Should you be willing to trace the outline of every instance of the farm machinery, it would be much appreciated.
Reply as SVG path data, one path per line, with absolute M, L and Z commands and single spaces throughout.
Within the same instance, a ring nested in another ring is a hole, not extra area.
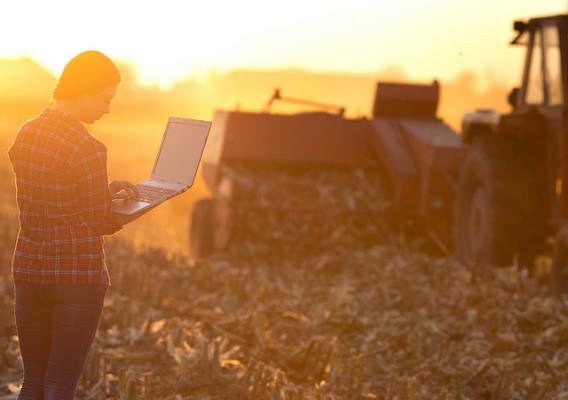
M 196 258 L 224 249 L 232 239 L 242 210 L 271 210 L 309 214 L 342 213 L 362 215 L 368 220 L 378 219 L 396 224 L 411 222 L 419 226 L 442 247 L 452 249 L 457 258 L 467 264 L 509 265 L 514 261 L 527 266 L 545 249 L 550 238 L 556 235 L 555 275 L 561 281 L 568 237 L 568 230 L 562 225 L 568 215 L 568 137 L 565 99 L 568 95 L 568 14 L 514 22 L 516 35 L 510 44 L 527 47 L 521 84 L 512 90 L 508 99 L 513 110 L 504 114 L 487 108 L 464 114 L 461 133 L 455 132 L 437 116 L 440 87 L 436 81 L 429 85 L 385 82 L 378 82 L 371 118 L 345 118 L 343 108 L 286 98 L 277 90 L 270 101 L 292 101 L 318 107 L 320 111 L 287 115 L 268 112 L 217 111 L 203 161 L 203 176 L 213 196 L 200 200 L 193 209 L 190 227 L 190 251 Z M 340 208 L 304 203 L 291 206 L 280 204 L 277 196 L 267 201 L 258 195 L 238 198 L 242 177 L 234 172 L 243 166 L 258 170 L 277 168 L 319 168 L 377 171 L 386 179 L 390 194 L 389 201 L 378 207 L 375 200 L 366 202 L 346 201 Z
M 391 222 L 420 220 L 441 241 L 451 235 L 451 212 L 460 163 L 466 151 L 458 135 L 436 117 L 439 89 L 437 81 L 430 85 L 417 85 L 386 83 L 377 84 L 377 92 L 372 119 L 344 119 L 342 108 L 312 102 L 308 104 L 326 110 L 290 115 L 225 111 L 216 112 L 202 166 L 204 179 L 213 194 L 212 198 L 203 199 L 194 206 L 190 234 L 190 253 L 199 256 L 222 250 L 235 235 L 243 220 L 268 211 L 285 213 L 290 217 L 299 214 L 312 219 L 317 215 L 326 220 L 339 214 Z M 301 176 L 302 181 L 318 186 L 322 173 L 327 174 L 348 193 L 339 194 L 336 187 L 331 197 L 345 197 L 346 201 L 336 203 L 316 198 L 318 194 L 304 194 L 309 190 L 288 179 L 283 188 L 269 188 L 270 192 L 291 190 L 298 192 L 298 201 L 282 201 L 283 193 L 265 196 L 253 188 L 244 188 L 247 193 L 254 191 L 254 195 L 242 196 L 244 181 L 250 175 L 256 176 L 249 184 L 267 186 L 266 180 L 273 180 L 274 172 L 270 177 L 257 179 L 260 174 L 266 176 L 266 171 L 287 171 L 287 175 Z M 365 182 L 380 186 L 379 174 L 388 176 L 391 195 L 387 205 L 380 193 L 367 193 L 369 198 L 350 200 L 351 195 L 357 191 L 357 171 L 365 174 Z M 296 99 L 283 98 L 278 90 L 271 100 L 300 102 Z

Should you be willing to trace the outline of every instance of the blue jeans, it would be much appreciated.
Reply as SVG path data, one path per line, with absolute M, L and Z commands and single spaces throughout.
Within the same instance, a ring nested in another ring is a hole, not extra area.
M 15 282 L 15 317 L 24 370 L 24 381 L 18 400 L 73 400 L 75 389 L 97 329 L 102 311 L 107 286 L 43 285 Z

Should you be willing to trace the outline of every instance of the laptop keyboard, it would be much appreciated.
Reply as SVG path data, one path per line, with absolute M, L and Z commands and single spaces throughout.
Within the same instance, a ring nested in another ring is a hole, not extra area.
M 166 198 L 178 192 L 175 190 L 159 188 L 150 186 L 146 186 L 138 185 L 137 187 L 139 191 L 139 195 L 138 200 L 146 202 L 151 203 L 158 200 Z

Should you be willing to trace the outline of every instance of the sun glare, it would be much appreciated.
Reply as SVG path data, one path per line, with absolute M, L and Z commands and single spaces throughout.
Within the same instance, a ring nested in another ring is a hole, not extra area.
M 0 26 L 0 34 L 7 39 L 0 46 L 0 57 L 30 56 L 45 66 L 56 76 L 60 73 L 66 61 L 76 54 L 87 49 L 101 50 L 116 59 L 127 60 L 136 64 L 139 78 L 143 83 L 167 86 L 193 72 L 212 68 L 225 70 L 243 67 L 266 68 L 303 68 L 322 71 L 373 72 L 390 65 L 398 65 L 417 79 L 453 77 L 465 69 L 482 73 L 491 70 L 504 79 L 510 78 L 509 70 L 513 67 L 507 47 L 513 19 L 537 14 L 565 12 L 566 4 L 560 0 L 505 0 L 497 6 L 492 4 L 491 11 L 472 0 L 457 3 L 449 0 L 436 0 L 394 3 L 388 0 L 318 1 L 309 2 L 294 0 L 283 3 L 249 0 L 240 2 L 220 1 L 203 2 L 165 1 L 158 6 L 154 3 L 103 0 L 92 4 L 67 0 L 57 1 L 57 7 L 44 1 L 2 2 L 0 13 L 5 18 Z M 482 30 L 478 21 L 484 21 Z

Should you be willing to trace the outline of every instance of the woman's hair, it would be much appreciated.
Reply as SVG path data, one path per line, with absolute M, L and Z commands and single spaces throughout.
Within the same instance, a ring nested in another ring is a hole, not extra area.
M 57 101 L 62 100 L 66 100 L 93 95 L 99 93 L 110 86 L 118 84 L 121 80 L 121 76 L 119 70 L 110 58 L 98 51 L 91 50 L 80 53 L 68 62 L 63 71 L 60 77 L 57 85 L 53 93 L 53 99 Z

